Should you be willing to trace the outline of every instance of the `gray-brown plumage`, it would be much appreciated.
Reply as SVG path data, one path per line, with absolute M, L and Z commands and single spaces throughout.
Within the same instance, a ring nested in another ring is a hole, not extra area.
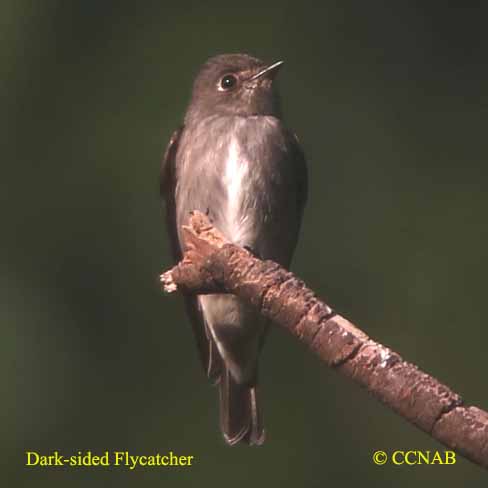
M 227 54 L 211 58 L 202 68 L 195 79 L 192 96 L 182 127 L 173 134 L 164 157 L 161 172 L 161 190 L 165 201 L 168 230 L 175 259 L 179 261 L 184 250 L 181 229 L 192 210 L 207 212 L 214 225 L 231 241 L 250 249 L 263 259 L 272 259 L 288 268 L 297 240 L 307 193 L 307 171 L 304 156 L 296 138 L 283 124 L 278 94 L 273 82 L 281 63 L 267 65 L 258 59 L 244 54 Z M 265 440 L 256 386 L 258 357 L 268 325 L 260 315 L 232 295 L 185 296 L 186 308 L 191 320 L 201 358 L 208 376 L 220 386 L 221 428 L 226 442 L 232 445 L 241 441 L 259 445 Z

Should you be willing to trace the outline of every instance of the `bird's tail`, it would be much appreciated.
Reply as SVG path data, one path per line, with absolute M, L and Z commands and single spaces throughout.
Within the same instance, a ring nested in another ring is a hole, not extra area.
M 220 394 L 220 420 L 221 428 L 225 441 L 230 445 L 234 445 L 240 442 L 246 443 L 250 445 L 260 445 L 264 442 L 265 436 L 264 428 L 258 402 L 256 386 L 252 386 L 237 383 L 230 373 L 228 369 L 224 368 L 219 384 Z

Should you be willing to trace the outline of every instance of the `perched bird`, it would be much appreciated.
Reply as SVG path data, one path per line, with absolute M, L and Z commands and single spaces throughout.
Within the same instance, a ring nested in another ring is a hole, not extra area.
M 191 211 L 196 210 L 207 213 L 213 224 L 231 242 L 247 248 L 260 258 L 273 260 L 288 268 L 296 245 L 307 195 L 307 169 L 303 153 L 296 137 L 283 123 L 279 97 L 274 80 L 283 62 L 268 65 L 246 54 L 224 54 L 210 58 L 199 71 L 194 82 L 191 100 L 186 112 L 183 125 L 173 133 L 164 156 L 161 169 L 161 192 L 165 202 L 168 231 L 175 259 L 180 260 L 185 250 L 181 227 L 187 223 Z M 208 377 L 220 387 L 220 425 L 225 440 L 230 446 L 242 441 L 251 445 L 261 445 L 265 438 L 256 385 L 258 357 L 267 328 L 266 320 L 252 308 L 232 294 L 185 296 L 186 308 L 191 320 L 200 354 Z

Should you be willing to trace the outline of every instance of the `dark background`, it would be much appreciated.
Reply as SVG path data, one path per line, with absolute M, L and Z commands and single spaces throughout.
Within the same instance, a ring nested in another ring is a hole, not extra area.
M 217 396 L 200 371 L 191 333 L 178 299 L 160 295 L 157 277 L 170 263 L 158 193 L 159 161 L 167 140 L 183 116 L 194 74 L 206 57 L 223 52 L 248 52 L 270 61 L 286 60 L 280 81 L 287 121 L 299 135 L 308 156 L 311 177 L 310 200 L 293 270 L 339 311 L 373 336 L 448 384 L 470 403 L 488 408 L 487 370 L 486 277 L 488 270 L 487 122 L 488 92 L 487 7 L 480 2 L 458 2 L 457 9 L 438 2 L 275 2 L 239 2 L 204 3 L 65 1 L 2 1 L 0 16 L 2 91 L 2 242 L 5 255 L 1 277 L 3 304 L 1 308 L 2 456 L 11 485 L 20 478 L 26 486 L 147 486 L 320 487 L 325 486 L 426 487 L 486 486 L 486 472 L 459 457 L 456 466 L 376 467 L 370 458 L 376 449 L 444 450 L 442 446 L 399 418 L 355 385 L 331 371 L 282 330 L 272 330 L 261 360 L 261 380 L 268 439 L 263 448 L 225 447 L 218 430 Z M 25 449 L 48 453 L 56 448 L 64 454 L 119 449 L 138 454 L 172 451 L 196 456 L 191 469 L 44 469 L 23 467 Z

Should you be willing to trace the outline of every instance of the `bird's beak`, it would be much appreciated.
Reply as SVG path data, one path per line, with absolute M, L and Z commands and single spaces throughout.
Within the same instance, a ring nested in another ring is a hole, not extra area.
M 263 78 L 266 79 L 273 80 L 276 75 L 280 69 L 284 62 L 285 61 L 278 61 L 266 67 L 257 73 L 247 80 L 249 82 L 255 81 L 255 80 Z

